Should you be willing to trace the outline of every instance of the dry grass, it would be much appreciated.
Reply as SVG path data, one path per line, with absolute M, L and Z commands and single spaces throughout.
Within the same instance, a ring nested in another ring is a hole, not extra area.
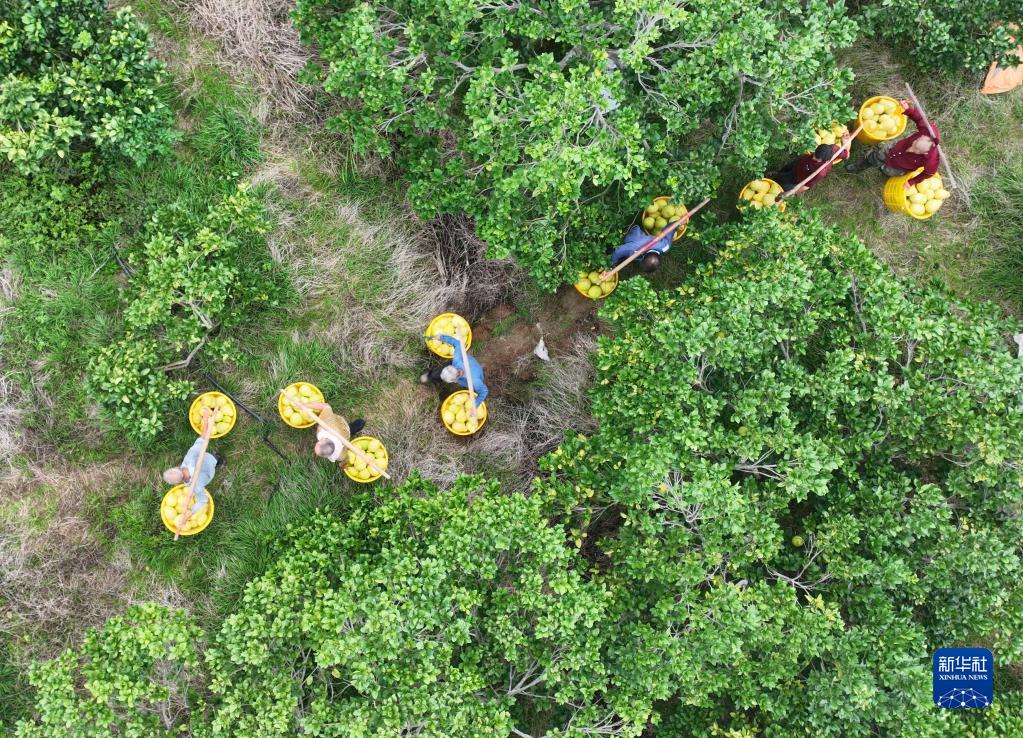
M 473 318 L 513 294 L 522 273 L 509 262 L 488 261 L 482 258 L 482 244 L 461 239 L 455 223 L 446 229 L 447 241 L 436 241 L 437 227 L 425 227 L 406 206 L 381 223 L 379 213 L 370 213 L 367 204 L 335 199 L 304 185 L 292 166 L 278 162 L 267 166 L 254 177 L 255 182 L 273 181 L 281 198 L 269 204 L 278 225 L 268 239 L 273 258 L 290 270 L 302 299 L 294 317 L 301 324 L 298 313 L 315 318 L 303 336 L 327 342 L 334 348 L 337 361 L 351 370 L 360 381 L 377 381 L 395 370 L 419 366 L 423 356 L 421 336 L 433 316 L 453 309 Z
M 23 419 L 27 411 L 26 402 L 17 383 L 7 370 L 3 354 L 0 352 L 0 482 L 13 472 L 13 460 L 24 450 L 26 441 L 22 429 Z M 0 272 L 0 335 L 2 335 L 7 321 L 11 318 L 18 292 L 18 277 L 7 267 L 1 267 Z
M 87 628 L 99 625 L 138 600 L 155 601 L 181 607 L 185 601 L 177 590 L 149 576 L 140 577 L 129 556 L 122 551 L 111 555 L 90 529 L 84 510 L 86 504 L 106 504 L 111 489 L 141 476 L 142 470 L 119 461 L 103 464 L 76 468 L 32 468 L 16 477 L 12 476 L 0 483 L 0 600 L 4 614 L 0 621 L 0 631 L 13 642 L 20 638 L 19 652 L 24 659 L 50 657 L 78 641 Z
M 287 127 L 286 122 L 315 110 L 314 89 L 298 82 L 298 75 L 311 57 L 310 50 L 302 45 L 297 31 L 292 24 L 289 14 L 295 4 L 285 0 L 172 0 L 194 29 L 217 45 L 217 63 L 234 77 L 251 85 L 256 93 L 255 115 L 260 122 L 271 127 Z

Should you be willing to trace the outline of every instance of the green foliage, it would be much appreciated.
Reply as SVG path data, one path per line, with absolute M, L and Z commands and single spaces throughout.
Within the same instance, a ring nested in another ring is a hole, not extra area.
M 707 0 L 681 5 L 663 0 L 584 3 L 565 1 L 544 4 L 400 1 L 386 4 L 329 0 L 299 0 L 295 17 L 299 27 L 329 64 L 321 80 L 328 91 L 357 102 L 334 122 L 351 136 L 357 150 L 396 155 L 408 178 L 410 199 L 422 217 L 466 211 L 495 258 L 514 255 L 547 289 L 574 278 L 580 265 L 598 263 L 621 235 L 622 227 L 651 195 L 670 194 L 690 203 L 715 191 L 723 164 L 762 172 L 770 155 L 813 140 L 811 130 L 850 110 L 843 90 L 851 75 L 836 68 L 831 50 L 851 43 L 857 26 L 845 16 L 842 2 L 769 0 L 753 3 Z
M 614 335 L 600 340 L 593 408 L 601 430 L 591 438 L 572 437 L 543 464 L 553 475 L 545 489 L 558 504 L 578 515 L 580 543 L 593 510 L 620 509 L 615 531 L 597 544 L 607 557 L 623 625 L 618 647 L 637 656 L 625 679 L 643 680 L 655 698 L 684 700 L 664 714 L 680 735 L 705 735 L 712 724 L 728 725 L 731 711 L 746 715 L 764 736 L 944 736 L 929 697 L 928 654 L 937 646 L 987 641 L 1003 666 L 1023 654 L 1023 566 L 1019 554 L 1023 465 L 1022 365 L 1010 351 L 1005 336 L 1014 329 L 988 309 L 956 302 L 935 288 L 919 288 L 894 278 L 857 240 L 840 238 L 812 216 L 782 218 L 763 212 L 703 235 L 718 257 L 677 289 L 654 292 L 642 279 L 624 282 L 602 312 Z
M 599 725 L 614 725 L 617 735 L 638 736 L 650 707 L 604 663 L 602 650 L 613 640 L 613 632 L 604 630 L 607 600 L 603 587 L 586 582 L 577 569 L 579 562 L 564 544 L 563 534 L 543 517 L 540 498 L 502 494 L 495 483 L 464 477 L 448 493 L 415 479 L 388 494 L 389 500 L 376 510 L 365 500 L 345 517 L 318 515 L 289 538 L 284 556 L 247 589 L 237 612 L 227 618 L 208 656 L 218 708 L 212 724 L 214 735 L 253 738 L 296 735 L 333 736 L 342 725 L 346 735 L 384 738 L 409 732 L 428 738 L 457 735 L 506 738 L 514 727 L 535 735 L 580 737 Z
M 1018 0 L 945 0 L 936 3 L 925 0 L 862 0 L 860 19 L 866 31 L 882 38 L 907 43 L 910 51 L 910 58 L 917 67 L 929 70 L 939 69 L 950 72 L 965 70 L 977 71 L 986 70 L 992 61 L 999 60 L 1010 66 L 1019 64 L 1015 51 L 1021 40 L 1013 38 L 1014 32 L 1006 25 L 1023 19 L 1023 9 Z
M 53 738 L 58 735 L 79 738 L 106 738 L 112 735 L 142 738 L 175 735 L 179 725 L 187 725 L 193 673 L 200 664 L 197 643 L 202 634 L 184 611 L 172 611 L 154 604 L 144 604 L 130 608 L 124 616 L 110 619 L 101 630 L 89 631 L 79 651 L 69 650 L 54 660 L 34 665 L 28 679 L 37 692 L 34 718 L 18 722 L 16 738 Z
M 212 207 L 200 222 L 179 207 L 169 206 L 153 216 L 144 246 L 127 254 L 127 261 L 134 273 L 125 291 L 124 336 L 99 350 L 88 369 L 88 386 L 122 429 L 138 440 L 150 439 L 163 428 L 163 415 L 169 403 L 183 399 L 192 387 L 188 381 L 172 379 L 171 370 L 188 366 L 200 350 L 210 357 L 228 358 L 235 347 L 230 337 L 218 335 L 220 329 L 239 323 L 260 306 L 275 305 L 281 291 L 265 252 L 266 217 L 259 200 L 244 185 Z
M 0 155 L 22 174 L 34 174 L 64 161 L 72 170 L 87 169 L 89 164 L 120 157 L 142 164 L 152 153 L 165 151 L 171 139 L 172 116 L 157 92 L 163 76 L 163 65 L 149 58 L 149 35 L 127 8 L 108 14 L 103 0 L 10 0 L 0 5 L 0 144 Z

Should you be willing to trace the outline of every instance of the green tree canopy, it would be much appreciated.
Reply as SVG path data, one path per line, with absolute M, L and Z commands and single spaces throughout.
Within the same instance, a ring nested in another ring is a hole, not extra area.
M 603 587 L 586 581 L 562 531 L 543 516 L 541 498 L 502 493 L 496 484 L 468 476 L 446 492 L 413 478 L 378 509 L 362 504 L 345 520 L 319 515 L 289 541 L 286 554 L 263 576 L 249 585 L 237 612 L 228 617 L 208 656 L 218 708 L 213 723 L 214 735 L 259 738 L 296 735 L 388 738 L 413 734 L 423 738 L 537 736 L 581 738 L 598 728 L 612 735 L 636 736 L 650 712 L 650 701 L 620 680 L 604 658 L 604 649 L 615 640 L 607 621 L 608 599 Z
M 321 80 L 328 91 L 354 102 L 334 123 L 352 136 L 357 150 L 396 156 L 408 178 L 410 200 L 423 217 L 463 211 L 472 216 L 493 257 L 514 256 L 548 288 L 575 279 L 579 268 L 600 263 L 640 204 L 652 195 L 671 194 L 692 204 L 716 190 L 722 165 L 730 164 L 751 172 L 762 172 L 770 153 L 813 142 L 812 129 L 850 111 L 844 89 L 851 74 L 837 70 L 831 51 L 852 42 L 856 28 L 840 2 L 771 0 L 750 3 L 734 0 L 581 2 L 568 0 L 540 3 L 408 0 L 369 3 L 340 0 L 299 0 L 295 17 L 305 39 L 315 44 L 327 64 Z
M 917 67 L 930 70 L 939 69 L 950 72 L 961 70 L 981 71 L 997 60 L 1013 65 L 1020 63 L 1014 52 L 1023 40 L 1018 29 L 1014 31 L 1009 24 L 1023 22 L 1023 5 L 1017 0 L 945 0 L 938 2 L 923 0 L 865 0 L 858 18 L 863 22 L 865 29 L 883 38 L 905 43 L 910 49 L 911 59 Z
M 731 723 L 730 712 L 744 715 L 767 736 L 942 736 L 929 695 L 929 655 L 936 647 L 982 641 L 991 644 L 1003 665 L 1023 653 L 1023 563 L 1020 558 L 1023 442 L 1023 364 L 1010 351 L 1010 327 L 990 309 L 956 301 L 935 287 L 920 288 L 892 276 L 859 241 L 840 237 L 811 215 L 789 217 L 763 212 L 704 234 L 717 257 L 678 288 L 656 292 L 642 279 L 626 281 L 602 311 L 614 334 L 600 341 L 593 406 L 600 432 L 568 441 L 543 463 L 554 474 L 547 492 L 569 511 L 616 531 L 595 543 L 609 558 L 609 576 L 625 634 L 617 647 L 647 660 L 628 673 L 669 704 L 671 735 L 703 735 L 714 722 Z
M 0 156 L 23 174 L 32 174 L 63 160 L 73 169 L 81 169 L 95 152 L 100 160 L 120 156 L 142 164 L 153 152 L 165 150 L 171 138 L 172 116 L 157 92 L 163 75 L 163 65 L 149 57 L 149 35 L 128 8 L 109 14 L 103 0 L 4 0 L 0 8 Z

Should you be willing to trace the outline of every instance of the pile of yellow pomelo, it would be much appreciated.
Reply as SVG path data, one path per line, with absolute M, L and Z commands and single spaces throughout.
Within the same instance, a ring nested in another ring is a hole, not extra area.
M 232 428 L 236 418 L 236 410 L 234 404 L 228 396 L 218 392 L 206 392 L 195 399 L 189 410 L 189 418 L 190 424 L 195 432 L 201 435 L 203 427 L 203 411 L 209 409 L 214 425 L 214 429 L 211 437 L 220 437 L 226 434 Z
M 766 178 L 752 181 L 746 185 L 740 194 L 740 199 L 744 201 L 755 208 L 759 208 L 772 206 L 776 204 L 777 197 L 782 193 L 782 187 L 776 182 Z
M 848 128 L 844 125 L 832 120 L 832 126 L 831 130 L 823 129 L 815 131 L 815 137 L 817 145 L 825 144 L 834 145 L 840 145 L 842 142 L 842 136 L 848 132 Z
M 374 462 L 381 471 L 386 471 L 388 462 L 388 456 L 386 448 L 378 439 L 367 436 L 363 436 L 352 440 L 352 444 L 359 449 Z M 366 461 L 360 458 L 351 450 L 347 450 L 347 463 L 344 470 L 347 476 L 358 482 L 371 482 L 381 476 L 369 466 Z
M 296 382 L 287 387 L 284 394 L 279 397 L 278 407 L 282 419 L 292 427 L 303 428 L 313 425 L 315 421 L 311 419 L 303 412 L 288 398 L 289 394 L 296 397 L 303 404 L 324 402 L 324 394 L 315 386 L 305 382 Z
M 437 317 L 431 323 L 427 332 L 428 337 L 437 334 L 446 335 L 458 339 L 468 351 L 471 344 L 471 330 L 467 321 L 459 315 L 448 313 Z M 445 358 L 452 358 L 454 354 L 454 348 L 446 343 L 430 338 L 427 343 L 430 349 L 435 353 Z
M 176 529 L 178 519 L 187 508 L 188 499 L 188 488 L 184 485 L 179 485 L 172 489 L 164 496 L 161 506 L 161 513 L 167 527 L 172 530 Z M 207 504 L 204 508 L 189 517 L 180 530 L 181 534 L 186 535 L 196 532 L 206 525 L 209 518 L 211 505 Z
M 668 197 L 660 197 L 655 199 L 643 210 L 642 221 L 642 227 L 647 234 L 653 236 L 659 233 L 671 223 L 678 221 L 686 214 L 687 210 L 684 205 L 671 203 Z M 680 235 L 677 229 L 676 234 Z
M 951 193 L 943 187 L 940 175 L 935 175 L 923 181 L 906 189 L 906 196 L 910 212 L 915 215 L 921 217 L 936 213 L 941 207 L 946 199 L 950 197 Z
M 603 282 L 600 281 L 600 273 L 596 271 L 589 272 L 581 272 L 578 280 L 575 284 L 576 289 L 581 293 L 592 299 L 600 299 L 611 293 L 617 285 L 617 274 Z
M 481 403 L 477 409 L 477 418 L 473 419 L 470 414 L 470 402 L 468 390 L 463 390 L 454 393 L 446 399 L 442 406 L 441 412 L 443 421 L 446 427 L 453 432 L 460 435 L 474 434 L 483 424 L 487 417 L 486 403 Z
M 866 132 L 875 138 L 885 140 L 893 138 L 905 127 L 905 117 L 898 103 L 891 99 L 884 98 L 862 107 L 860 113 L 860 119 Z

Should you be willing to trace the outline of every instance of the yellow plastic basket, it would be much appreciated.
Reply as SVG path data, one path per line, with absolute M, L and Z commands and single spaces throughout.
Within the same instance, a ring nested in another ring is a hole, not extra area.
M 892 211 L 905 214 L 918 220 L 926 220 L 933 216 L 935 212 L 925 212 L 922 216 L 912 212 L 905 185 L 911 179 L 917 176 L 922 172 L 924 168 L 919 168 L 902 176 L 890 177 L 886 182 L 883 193 L 884 201 L 887 207 Z M 942 183 L 941 175 L 936 173 L 929 179 L 936 179 Z
M 672 241 L 673 243 L 681 238 L 686 231 L 688 226 L 687 222 L 674 231 Z M 654 203 L 666 202 L 670 201 L 670 196 L 660 196 L 651 201 Z M 662 229 L 657 229 L 652 232 L 644 227 L 644 232 L 651 236 L 656 236 Z M 679 203 L 674 207 L 682 208 L 683 215 L 688 211 L 688 207 L 683 203 Z M 640 217 L 642 221 L 642 212 Z
M 181 484 L 172 488 L 166 493 L 161 502 L 161 519 L 168 530 L 174 534 L 177 515 L 168 503 L 171 498 L 171 495 L 175 495 L 186 490 L 188 486 Z M 215 512 L 215 508 L 212 494 L 207 490 L 207 495 L 209 500 L 208 507 L 208 514 L 205 521 L 198 527 L 187 530 L 183 528 L 178 535 L 185 536 L 195 535 L 206 529 L 212 520 Z
M 746 196 L 751 193 L 753 183 L 759 180 L 751 180 L 744 186 L 740 192 L 739 199 L 737 205 L 739 209 L 749 206 L 746 204 L 752 202 L 751 197 Z M 787 207 L 787 202 L 783 200 L 773 204 L 773 207 L 777 207 L 780 212 L 784 212 Z M 782 186 L 770 178 L 765 177 L 761 180 L 780 187 Z M 782 187 L 782 193 L 778 194 L 783 194 L 785 190 Z
M 904 132 L 908 122 L 908 118 L 900 112 L 898 115 L 899 119 L 899 124 L 895 132 L 890 135 L 883 137 L 878 137 L 867 132 L 866 127 L 857 134 L 856 139 L 862 143 L 870 145 L 876 144 L 896 138 Z M 863 112 L 866 107 L 882 100 L 887 100 L 895 103 L 898 109 L 901 111 L 897 101 L 893 98 L 885 96 L 875 96 L 868 99 L 861 105 L 858 116 L 858 125 L 864 124 Z
M 226 430 L 222 432 L 215 432 L 211 434 L 211 438 L 219 438 L 228 434 L 234 427 L 237 417 L 237 410 L 235 405 L 231 399 L 225 394 L 214 391 L 201 394 L 194 399 L 188 411 L 188 417 L 190 425 L 197 435 L 202 435 L 202 414 L 204 399 L 218 400 L 222 399 L 226 401 L 232 412 L 229 424 Z
M 284 394 L 279 394 L 277 403 L 280 416 L 285 423 L 291 427 L 299 429 L 307 428 L 315 424 L 315 421 L 307 419 L 303 413 L 304 420 L 300 423 L 293 422 L 286 411 Z M 293 394 L 299 396 L 299 386 L 304 384 L 312 387 L 314 395 L 310 402 L 324 402 L 324 396 L 321 390 L 314 385 L 308 382 L 296 382 L 286 386 L 285 391 Z
M 587 292 L 587 291 L 580 286 L 581 279 L 579 280 L 573 285 L 579 293 L 588 299 L 595 300 L 599 300 L 603 299 L 613 292 L 617 288 L 619 280 L 618 273 L 615 273 L 610 281 L 611 287 L 606 293 L 602 293 L 599 297 L 591 297 Z
M 359 476 L 354 468 L 354 464 L 349 457 L 349 462 L 344 468 L 345 473 L 349 478 L 358 483 L 370 483 L 378 479 L 382 476 L 374 472 L 367 467 L 370 476 L 364 478 Z M 375 438 L 370 436 L 361 436 L 352 440 L 353 445 L 359 440 L 375 441 L 379 442 L 384 454 L 384 459 L 382 464 L 378 463 L 385 472 L 389 461 L 389 456 L 386 448 L 382 442 Z M 346 449 L 342 453 L 347 454 L 352 453 Z
M 454 398 L 462 396 L 468 398 L 468 390 L 460 390 L 448 396 L 443 403 L 440 411 L 442 421 L 447 429 L 453 434 L 461 436 L 472 436 L 474 432 L 454 430 L 453 423 L 450 425 L 444 416 L 457 402 Z M 482 428 L 488 416 L 486 402 L 482 402 L 477 409 L 478 415 L 478 426 L 475 432 L 479 432 Z
M 438 332 L 437 324 L 447 319 L 453 320 L 457 332 L 461 328 L 465 333 L 464 338 L 460 335 L 453 336 L 461 341 L 467 352 L 472 345 L 472 330 L 470 324 L 460 315 L 453 313 L 443 313 L 432 320 L 427 328 L 426 335 L 431 336 Z M 428 340 L 427 345 L 431 351 L 440 357 L 450 359 L 454 354 L 454 348 L 446 343 Z

